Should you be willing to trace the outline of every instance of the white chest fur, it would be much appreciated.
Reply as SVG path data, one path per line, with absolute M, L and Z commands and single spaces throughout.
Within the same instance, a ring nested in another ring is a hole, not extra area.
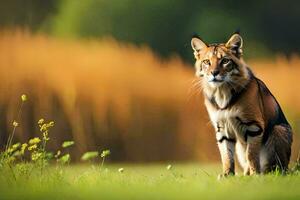
M 228 105 L 231 98 L 231 93 L 229 92 L 221 92 L 221 90 L 216 90 L 215 94 L 214 95 L 214 99 L 219 108 L 224 108 Z
M 236 117 L 238 117 L 240 112 L 238 110 L 234 109 L 227 109 L 225 110 L 208 110 L 208 111 L 210 118 L 211 121 L 216 131 L 216 136 L 218 140 L 224 136 L 225 136 L 229 138 L 235 138 L 235 136 L 237 132 L 238 125 L 236 121 Z

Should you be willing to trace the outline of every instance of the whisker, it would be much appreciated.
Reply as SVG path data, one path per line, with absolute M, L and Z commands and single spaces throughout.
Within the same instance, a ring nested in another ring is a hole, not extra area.
M 191 85 L 188 91 L 188 96 L 187 101 L 189 102 L 192 98 L 193 97 L 200 94 L 202 90 L 201 79 L 197 78 L 196 78 L 191 81 Z

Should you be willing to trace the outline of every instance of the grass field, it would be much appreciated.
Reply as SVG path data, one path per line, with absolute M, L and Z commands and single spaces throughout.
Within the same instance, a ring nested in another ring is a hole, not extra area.
M 102 169 L 96 165 L 79 165 L 62 167 L 56 168 L 55 166 L 47 167 L 41 176 L 40 171 L 34 170 L 27 176 L 16 174 L 17 182 L 8 174 L 0 173 L 0 199 L 103 199 L 204 199 L 215 199 L 219 198 L 230 199 L 300 199 L 300 174 L 287 175 L 283 176 L 274 174 L 265 176 L 245 177 L 240 175 L 220 180 L 217 179 L 217 175 L 220 170 L 220 165 L 182 164 L 175 164 L 168 170 L 164 164 L 149 165 L 148 163 L 141 165 L 110 165 Z M 119 172 L 120 167 L 124 168 L 124 172 Z

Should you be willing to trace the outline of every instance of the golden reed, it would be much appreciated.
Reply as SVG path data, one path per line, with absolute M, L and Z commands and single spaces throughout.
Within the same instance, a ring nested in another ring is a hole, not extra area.
M 119 43 L 112 39 L 98 40 L 72 40 L 52 38 L 44 35 L 34 35 L 21 31 L 5 31 L 0 34 L 0 76 L 1 80 L 0 89 L 0 139 L 2 146 L 11 130 L 13 121 L 17 111 L 19 102 L 19 96 L 24 93 L 28 95 L 28 100 L 24 108 L 15 139 L 21 141 L 37 135 L 37 120 L 43 118 L 56 121 L 49 144 L 50 148 L 56 149 L 60 147 L 62 141 L 68 139 L 76 141 L 76 145 L 71 153 L 80 157 L 81 153 L 87 150 L 110 148 L 112 152 L 111 159 L 118 161 L 155 161 L 175 159 L 180 160 L 215 160 L 219 158 L 211 126 L 204 107 L 201 93 L 197 85 L 193 85 L 194 71 L 191 64 L 185 64 L 176 56 L 167 60 L 160 59 L 148 48 L 144 46 L 139 47 L 129 44 Z M 297 135 L 297 119 L 300 114 L 300 96 L 298 92 L 297 76 L 300 71 L 300 58 L 295 56 L 289 60 L 279 57 L 271 61 L 248 61 L 255 71 L 266 83 L 280 103 Z M 298 147 L 297 138 L 295 138 L 294 147 L 294 158 Z

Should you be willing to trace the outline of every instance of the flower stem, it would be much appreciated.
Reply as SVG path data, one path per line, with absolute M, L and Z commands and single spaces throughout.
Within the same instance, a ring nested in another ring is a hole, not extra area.
M 105 161 L 105 157 L 103 157 L 101 165 L 101 168 L 103 168 L 104 162 Z
M 12 133 L 8 138 L 7 144 L 6 147 L 6 152 L 10 147 L 12 142 L 16 129 L 17 126 L 14 126 Z M 19 121 L 22 113 L 22 110 L 24 102 L 22 101 L 18 111 L 17 119 L 17 123 Z

